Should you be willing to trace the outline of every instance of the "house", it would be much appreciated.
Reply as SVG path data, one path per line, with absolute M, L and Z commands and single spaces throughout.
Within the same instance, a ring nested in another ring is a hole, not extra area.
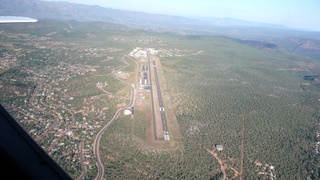
M 124 112 L 124 115 L 132 115 L 132 111 L 128 109 L 127 108 Z
M 215 146 L 218 151 L 222 151 L 223 149 L 223 145 L 219 144 L 216 144 Z

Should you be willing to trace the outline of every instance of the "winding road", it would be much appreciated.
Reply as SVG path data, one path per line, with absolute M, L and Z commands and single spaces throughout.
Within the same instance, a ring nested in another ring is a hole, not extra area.
M 99 132 L 96 136 L 93 145 L 93 152 L 95 156 L 97 161 L 96 164 L 98 169 L 98 173 L 95 179 L 97 180 L 101 180 L 103 178 L 104 172 L 104 167 L 101 161 L 99 151 L 100 141 L 102 136 L 105 131 L 118 117 L 121 112 L 125 109 L 133 105 L 134 103 L 134 99 L 135 89 L 134 85 L 132 85 L 127 82 L 117 78 L 114 76 L 115 78 L 124 83 L 128 85 L 132 88 L 132 96 L 129 104 L 122 108 L 117 110 L 114 115 L 110 122 L 105 125 Z M 129 66 L 129 64 L 123 59 L 127 56 L 124 56 L 121 58 L 124 63 L 128 65 L 118 70 L 119 71 Z

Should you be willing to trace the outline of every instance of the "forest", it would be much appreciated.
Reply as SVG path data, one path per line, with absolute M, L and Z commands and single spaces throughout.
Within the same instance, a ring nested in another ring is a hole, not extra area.
M 315 146 L 317 141 L 319 110 L 318 106 L 319 88 L 309 85 L 303 89 L 300 85 L 305 84 L 304 75 L 319 72 L 320 62 L 311 59 L 281 51 L 263 50 L 236 43 L 228 38 L 216 37 L 171 37 L 168 42 L 175 42 L 164 48 L 204 51 L 197 55 L 188 55 L 180 57 L 171 57 L 161 58 L 165 76 L 183 137 L 185 151 L 160 150 L 144 146 L 130 139 L 130 120 L 121 117 L 106 133 L 102 146 L 109 147 L 104 149 L 105 154 L 106 176 L 113 178 L 143 178 L 147 179 L 159 177 L 174 179 L 219 179 L 224 177 L 220 167 L 223 166 L 229 179 L 237 179 L 241 176 L 245 179 L 270 179 L 275 177 L 279 179 L 302 179 L 306 176 L 316 180 L 318 176 L 315 155 Z M 223 165 L 219 164 L 217 159 L 209 152 L 214 150 L 215 143 L 224 145 L 224 150 L 217 153 L 218 158 L 223 161 Z

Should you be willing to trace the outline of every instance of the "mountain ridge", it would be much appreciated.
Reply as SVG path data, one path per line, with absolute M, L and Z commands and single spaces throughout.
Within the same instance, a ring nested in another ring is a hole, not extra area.
M 107 8 L 95 5 L 89 5 L 58 1 L 26 0 L 3 0 L 0 4 L 0 16 L 23 16 L 33 18 L 40 20 L 48 19 L 86 21 L 99 21 L 123 25 L 135 29 L 139 29 L 154 32 L 167 32 L 179 35 L 194 35 L 225 36 L 245 40 L 252 40 L 260 42 L 265 42 L 278 45 L 279 49 L 284 48 L 293 53 L 296 53 L 320 60 L 320 32 L 311 32 L 289 28 L 282 25 L 240 20 L 231 18 L 193 18 L 147 13 Z M 300 39 L 298 41 L 294 40 L 296 38 Z
M 38 19 L 57 19 L 66 20 L 89 21 L 103 21 L 126 25 L 134 28 L 141 27 L 145 29 L 151 29 L 146 26 L 152 25 L 159 29 L 162 31 L 175 27 L 180 26 L 186 27 L 194 25 L 199 26 L 217 26 L 219 27 L 248 26 L 286 29 L 287 27 L 280 25 L 241 20 L 232 18 L 193 18 L 159 14 L 154 14 L 142 12 L 115 9 L 102 7 L 97 5 L 92 5 L 78 4 L 69 2 L 57 1 L 25 0 L 4 0 L 0 5 L 0 15 L 3 16 L 13 15 L 18 16 L 26 16 Z

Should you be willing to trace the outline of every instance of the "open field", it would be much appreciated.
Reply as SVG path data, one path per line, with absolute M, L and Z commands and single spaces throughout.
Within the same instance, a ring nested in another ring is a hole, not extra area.
M 8 70 L 5 69 L 0 69 L 0 74 Z

